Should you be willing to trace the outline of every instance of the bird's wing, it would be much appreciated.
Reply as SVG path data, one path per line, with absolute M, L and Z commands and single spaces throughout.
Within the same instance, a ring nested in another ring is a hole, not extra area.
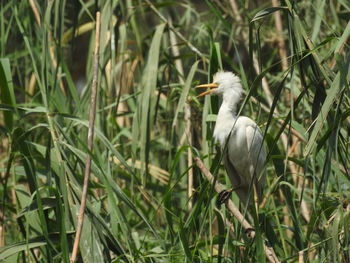
M 255 125 L 250 125 L 246 127 L 246 135 L 248 150 L 248 154 L 250 158 L 251 164 L 255 169 L 251 172 L 251 174 L 255 173 L 258 174 L 261 172 L 263 164 L 264 164 L 266 157 L 266 155 L 263 143 L 263 137 L 261 132 L 259 128 Z
M 240 176 L 237 170 L 234 166 L 234 165 L 230 160 L 228 152 L 228 150 L 226 149 L 223 154 L 223 162 L 228 175 L 233 186 L 233 187 L 237 187 L 238 186 L 242 183 L 240 179 L 239 180 Z
M 249 171 L 251 175 L 254 179 L 254 181 L 258 189 L 259 195 L 261 197 L 263 187 L 265 182 L 265 177 L 262 173 L 266 158 L 266 154 L 265 149 L 263 143 L 263 137 L 261 132 L 258 126 L 256 124 L 252 125 L 248 125 L 246 128 L 246 135 L 248 150 L 249 154 L 248 155 L 250 159 Z

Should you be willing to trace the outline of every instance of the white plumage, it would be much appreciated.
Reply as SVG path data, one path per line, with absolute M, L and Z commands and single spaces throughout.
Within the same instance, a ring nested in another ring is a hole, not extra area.
M 237 108 L 242 92 L 242 88 L 239 77 L 230 72 L 217 72 L 213 78 L 213 83 L 201 85 L 196 87 L 210 87 L 211 89 L 199 95 L 200 96 L 211 94 L 222 95 L 222 103 L 218 113 L 214 131 L 214 138 L 220 143 L 223 154 L 223 158 L 224 164 L 233 187 L 238 195 L 241 201 L 246 205 L 251 191 L 255 188 L 260 201 L 261 199 L 265 178 L 262 172 L 266 159 L 266 153 L 263 145 L 263 137 L 259 128 L 255 122 L 247 117 L 241 116 L 237 117 Z

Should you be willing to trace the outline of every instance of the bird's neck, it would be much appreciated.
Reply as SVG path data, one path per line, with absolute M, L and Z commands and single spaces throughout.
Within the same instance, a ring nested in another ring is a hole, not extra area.
M 214 131 L 214 136 L 217 141 L 219 141 L 222 147 L 225 145 L 226 140 L 228 136 L 232 130 L 234 124 L 235 124 L 237 116 L 236 114 L 237 106 L 238 103 L 240 98 L 240 94 L 236 94 L 232 92 L 228 94 L 223 94 L 223 101 L 220 108 L 218 113 Z
M 238 104 L 241 96 L 241 94 L 233 91 L 229 91 L 223 94 L 223 99 L 222 104 L 219 111 L 219 115 L 221 112 L 222 114 L 227 113 L 229 113 L 235 117 L 236 117 L 237 107 Z

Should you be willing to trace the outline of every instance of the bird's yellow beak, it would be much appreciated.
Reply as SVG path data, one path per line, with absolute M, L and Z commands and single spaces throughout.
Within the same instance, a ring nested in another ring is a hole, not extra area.
M 203 96 L 213 93 L 218 87 L 219 86 L 215 83 L 211 83 L 209 84 L 204 84 L 196 86 L 195 88 L 210 88 L 210 90 L 208 90 L 196 96 L 199 97 Z

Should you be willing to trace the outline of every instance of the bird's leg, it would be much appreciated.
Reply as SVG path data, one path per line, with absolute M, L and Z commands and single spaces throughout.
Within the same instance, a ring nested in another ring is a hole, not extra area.
M 219 193 L 216 201 L 216 205 L 219 207 L 229 199 L 233 190 L 231 189 L 227 190 L 224 190 Z
M 232 188 L 228 190 L 224 190 L 219 193 L 218 196 L 217 200 L 216 201 L 216 205 L 219 207 L 227 201 L 230 197 L 232 192 L 240 188 L 240 186 L 237 187 L 233 188 Z
M 254 238 L 255 234 L 255 229 L 253 228 L 249 228 L 245 229 L 245 232 L 248 238 Z

